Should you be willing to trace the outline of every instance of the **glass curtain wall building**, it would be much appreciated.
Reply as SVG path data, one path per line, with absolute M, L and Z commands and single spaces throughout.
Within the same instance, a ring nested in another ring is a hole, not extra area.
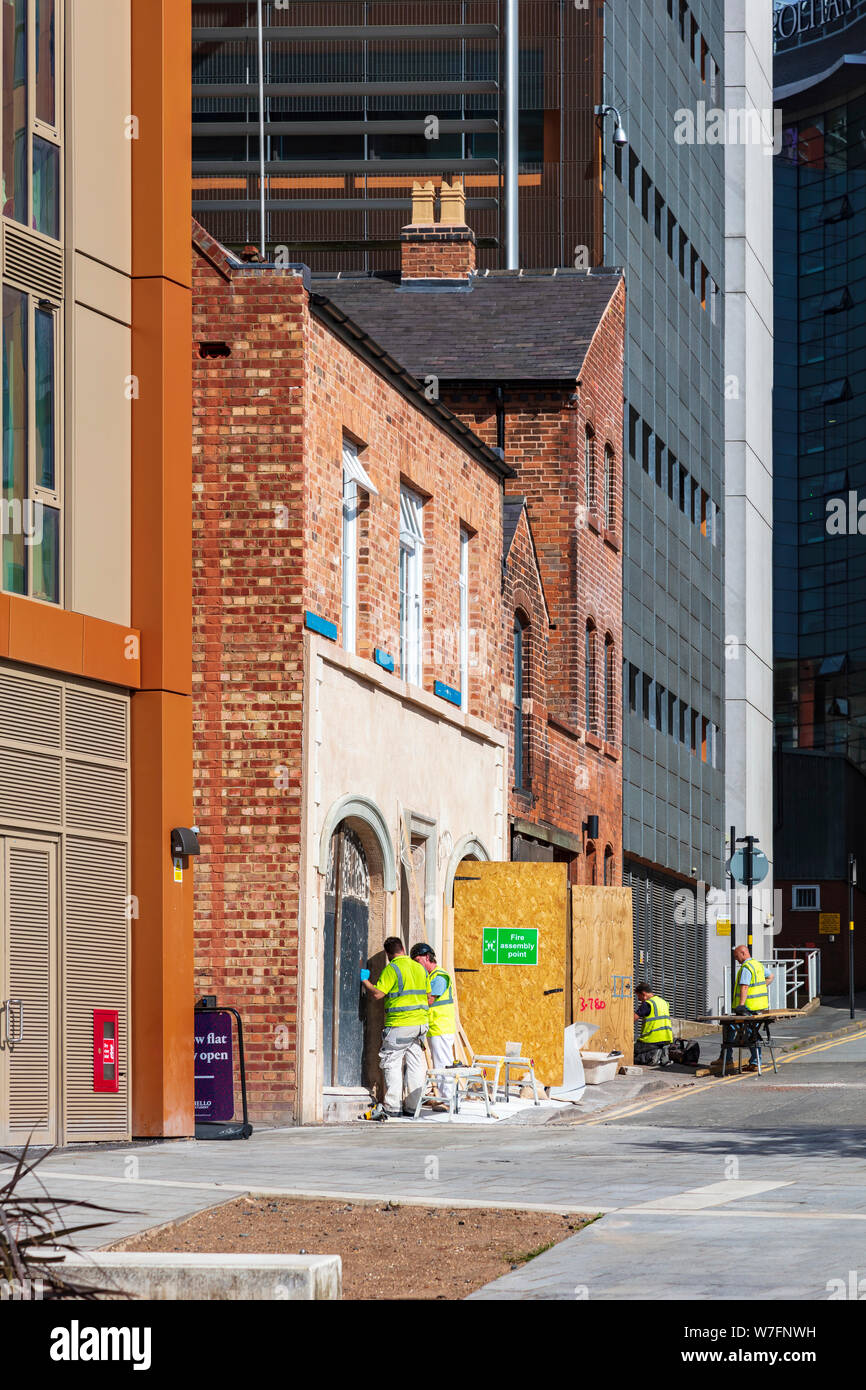
M 502 163 L 504 155 L 503 10 L 499 0 L 264 0 L 266 244 L 289 247 L 289 257 L 319 270 L 398 269 L 400 227 L 405 224 L 413 180 L 464 178 L 468 217 L 478 238 L 480 267 L 504 265 Z M 593 179 L 586 173 L 597 141 L 590 90 L 592 73 L 599 70 L 602 24 L 568 0 L 537 0 L 520 6 L 521 37 L 519 106 L 521 266 L 572 265 L 578 245 L 589 245 L 593 265 L 600 259 L 600 211 Z M 222 243 L 235 247 L 260 241 L 258 38 L 256 4 L 193 0 L 193 122 L 194 214 Z
M 681 1016 L 706 1006 L 706 927 L 676 916 L 675 893 L 699 881 L 722 884 L 724 781 L 724 516 L 723 329 L 725 146 L 676 140 L 677 112 L 723 106 L 724 7 L 708 0 L 673 0 L 651 5 L 639 0 L 606 5 L 604 99 L 619 108 L 629 146 L 615 152 L 609 125 L 605 133 L 605 260 L 625 267 L 627 288 L 624 609 L 624 810 L 625 882 L 633 888 L 636 963 Z
M 775 496 L 775 711 L 777 748 L 842 754 L 866 772 L 866 331 L 866 44 L 866 5 L 850 5 L 847 25 L 829 24 L 782 38 L 777 14 L 775 89 L 783 124 L 782 154 L 775 162 L 776 314 L 776 381 L 774 402 Z

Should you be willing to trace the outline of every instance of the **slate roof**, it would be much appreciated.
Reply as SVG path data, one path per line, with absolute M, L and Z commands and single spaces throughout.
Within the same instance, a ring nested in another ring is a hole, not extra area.
M 404 287 L 394 274 L 312 275 L 312 296 L 325 295 L 421 381 L 431 374 L 448 381 L 515 381 L 574 382 L 578 379 L 591 340 L 623 276 L 619 269 L 601 268 L 590 271 L 481 271 L 465 285 L 453 282 L 426 282 L 419 288 Z
M 521 515 L 526 504 L 526 499 L 522 496 L 505 496 L 503 503 L 503 560 L 507 559 Z

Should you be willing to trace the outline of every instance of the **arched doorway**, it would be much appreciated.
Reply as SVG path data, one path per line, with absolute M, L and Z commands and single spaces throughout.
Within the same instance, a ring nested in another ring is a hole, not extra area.
M 325 908 L 323 998 L 323 1073 L 325 1086 L 358 1086 L 362 1085 L 365 1010 L 358 969 L 367 963 L 370 928 L 370 874 L 366 853 L 359 834 L 344 821 L 336 829 L 331 837 L 326 877 Z

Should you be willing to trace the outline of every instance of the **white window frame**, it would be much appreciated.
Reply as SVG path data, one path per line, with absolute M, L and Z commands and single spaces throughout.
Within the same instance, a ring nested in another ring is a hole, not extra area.
M 58 513 L 58 594 L 56 599 L 49 599 L 33 594 L 33 577 L 32 546 L 26 542 L 27 560 L 27 582 L 25 596 L 53 608 L 64 607 L 65 566 L 62 434 L 60 413 L 64 387 L 62 372 L 62 305 L 58 300 L 37 294 L 22 281 L 12 277 L 3 277 L 0 291 L 6 288 L 23 295 L 26 307 L 27 348 L 25 365 L 27 390 L 27 451 L 24 494 L 18 501 L 23 505 L 48 508 Z M 51 490 L 38 484 L 36 475 L 37 437 L 36 400 L 36 318 L 40 312 L 51 318 L 53 366 L 53 397 L 52 422 L 54 457 L 54 486 Z M 3 590 L 2 585 L 2 563 L 0 563 L 0 591 L 17 594 L 18 590 Z M 0 354 L 2 354 L 2 325 L 0 325 Z
M 469 681 L 469 550 L 471 534 L 466 527 L 461 526 L 460 531 L 459 575 L 458 582 L 459 604 L 459 653 L 461 708 L 465 713 L 468 709 Z
M 791 910 L 797 912 L 811 912 L 820 911 L 820 884 L 800 884 L 798 885 L 792 885 Z M 812 904 L 802 904 L 798 903 L 798 894 L 803 891 L 815 892 L 815 902 Z
M 355 655 L 357 644 L 358 537 L 358 518 L 359 506 L 358 483 L 344 471 L 342 499 L 342 645 L 347 652 Z
M 401 677 L 408 683 L 421 686 L 423 679 L 423 554 L 424 548 L 423 515 L 424 499 L 407 487 L 401 485 L 400 496 L 400 657 Z
M 27 116 L 26 120 L 27 142 L 26 174 L 27 180 L 27 221 L 20 221 L 9 214 L 7 220 L 17 226 L 26 228 L 32 236 L 45 239 L 55 244 L 62 244 L 64 236 L 65 192 L 65 175 L 63 155 L 63 72 L 65 35 L 64 28 L 64 4 L 59 0 L 55 8 L 55 23 L 54 124 L 46 122 L 36 114 L 36 0 L 25 0 L 27 60 L 26 97 Z M 33 169 L 35 139 L 40 139 L 58 149 L 58 237 L 34 229 L 34 176 Z

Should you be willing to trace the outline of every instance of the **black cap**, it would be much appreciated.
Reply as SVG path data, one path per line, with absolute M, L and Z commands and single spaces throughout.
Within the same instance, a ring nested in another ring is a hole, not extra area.
M 436 954 L 433 948 L 427 943 L 418 943 L 410 949 L 410 958 L 414 960 L 422 956 L 430 956 L 434 961 L 436 958 Z

